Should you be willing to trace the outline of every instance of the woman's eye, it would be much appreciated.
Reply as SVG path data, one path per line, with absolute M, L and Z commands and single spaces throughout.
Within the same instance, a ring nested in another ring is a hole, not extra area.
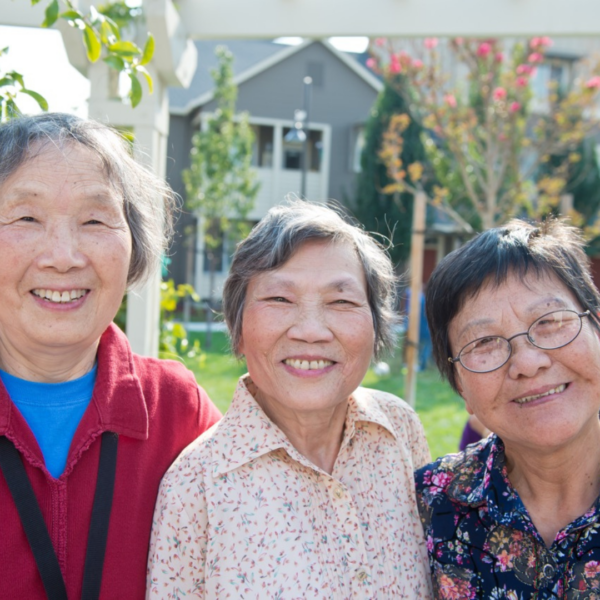
M 28 222 L 35 222 L 35 218 L 30 216 L 25 216 L 18 219 L 19 221 Z
M 101 221 L 95 219 L 91 219 L 87 221 L 84 223 L 87 225 L 97 225 L 101 224 Z
M 284 303 L 288 302 L 287 298 L 276 296 L 274 297 L 272 297 L 268 300 L 279 303 Z

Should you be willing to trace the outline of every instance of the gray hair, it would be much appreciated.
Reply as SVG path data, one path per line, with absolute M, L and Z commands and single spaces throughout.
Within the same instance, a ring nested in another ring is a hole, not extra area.
M 122 195 L 123 209 L 132 237 L 132 254 L 128 275 L 128 285 L 144 282 L 157 267 L 162 255 L 167 249 L 173 229 L 173 209 L 175 205 L 175 195 L 166 183 L 132 158 L 130 145 L 124 137 L 110 127 L 95 121 L 83 119 L 73 115 L 60 113 L 47 113 L 39 115 L 15 118 L 0 126 L 0 185 L 23 164 L 42 153 L 51 145 L 61 149 L 73 144 L 81 144 L 94 152 L 100 159 L 108 182 Z
M 352 244 L 365 273 L 368 300 L 372 314 L 375 337 L 373 353 L 377 359 L 384 350 L 392 350 L 395 344 L 394 324 L 398 321 L 395 311 L 396 279 L 390 258 L 385 249 L 367 233 L 331 208 L 291 198 L 287 203 L 270 209 L 266 216 L 253 228 L 248 237 L 237 246 L 223 292 L 223 312 L 230 334 L 232 350 L 239 357 L 243 315 L 248 285 L 254 276 L 262 272 L 274 270 L 284 265 L 305 242 L 312 240 L 325 240 Z

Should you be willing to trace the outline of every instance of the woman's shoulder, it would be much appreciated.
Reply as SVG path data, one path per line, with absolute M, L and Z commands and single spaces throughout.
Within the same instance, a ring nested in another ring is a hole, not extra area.
M 478 504 L 481 500 L 484 487 L 489 482 L 490 458 L 494 440 L 494 435 L 469 445 L 464 451 L 443 456 L 415 471 L 415 479 L 417 491 L 430 503 L 443 497 L 447 497 L 456 502 L 467 504 Z
M 417 416 L 415 411 L 409 404 L 399 397 L 391 393 L 371 388 L 360 387 L 353 393 L 353 397 L 359 401 L 370 403 L 386 413 L 403 415 L 411 417 Z

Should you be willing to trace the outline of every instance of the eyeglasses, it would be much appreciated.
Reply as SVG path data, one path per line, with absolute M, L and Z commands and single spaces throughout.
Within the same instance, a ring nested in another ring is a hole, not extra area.
M 487 373 L 498 369 L 508 362 L 512 354 L 513 349 L 511 341 L 517 337 L 525 335 L 532 345 L 543 350 L 550 350 L 562 348 L 575 340 L 581 331 L 582 327 L 582 318 L 591 315 L 589 310 L 581 313 L 571 310 L 556 310 L 541 316 L 533 322 L 527 331 L 516 334 L 508 339 L 501 336 L 487 336 L 476 339 L 464 346 L 455 358 L 449 357 L 448 361 L 454 364 L 458 362 L 467 370 L 476 373 Z

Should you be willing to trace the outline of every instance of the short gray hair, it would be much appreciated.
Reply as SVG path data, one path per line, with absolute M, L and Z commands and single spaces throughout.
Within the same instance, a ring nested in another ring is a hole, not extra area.
M 253 228 L 248 237 L 237 246 L 223 290 L 223 312 L 230 336 L 232 350 L 239 358 L 243 315 L 248 285 L 254 276 L 262 272 L 274 270 L 284 265 L 302 245 L 311 240 L 325 240 L 352 244 L 365 273 L 368 300 L 372 314 L 375 337 L 373 353 L 377 359 L 384 350 L 392 350 L 395 344 L 395 325 L 397 318 L 395 311 L 396 279 L 390 258 L 384 247 L 362 229 L 352 223 L 338 210 L 296 199 L 289 199 L 287 203 L 270 209 L 266 216 Z
M 108 183 L 122 194 L 123 209 L 132 237 L 132 254 L 128 275 L 128 285 L 144 282 L 158 265 L 163 253 L 167 250 L 173 228 L 173 210 L 175 206 L 175 195 L 167 184 L 132 158 L 129 144 L 125 138 L 113 129 L 99 122 L 83 119 L 73 115 L 60 113 L 47 113 L 39 115 L 15 118 L 0 126 L 0 185 L 24 163 L 37 156 L 50 146 L 61 148 L 74 144 L 81 144 L 94 152 L 100 158 Z

